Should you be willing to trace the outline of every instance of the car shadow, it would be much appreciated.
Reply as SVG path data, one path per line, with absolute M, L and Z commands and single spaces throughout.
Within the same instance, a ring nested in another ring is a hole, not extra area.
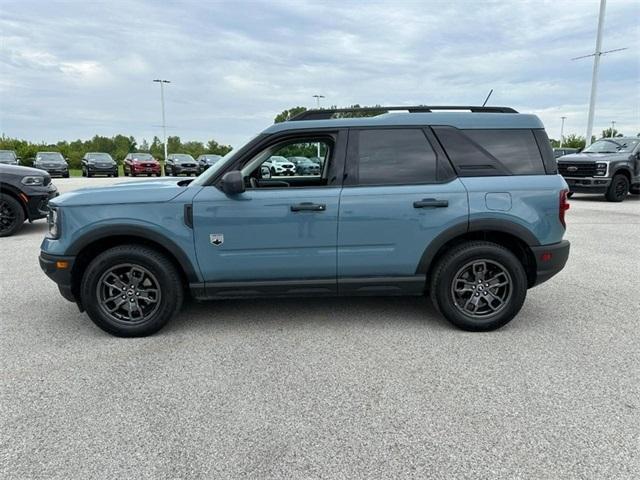
M 289 327 L 298 324 L 321 324 L 328 327 L 335 325 L 366 325 L 377 324 L 381 326 L 390 322 L 412 326 L 428 324 L 437 329 L 452 330 L 454 327 L 444 320 L 427 298 L 423 297 L 321 297 L 319 298 L 269 298 L 218 300 L 203 302 L 190 300 L 186 302 L 181 311 L 167 326 L 163 331 L 205 330 L 214 325 L 218 328 L 233 327 L 241 324 Z

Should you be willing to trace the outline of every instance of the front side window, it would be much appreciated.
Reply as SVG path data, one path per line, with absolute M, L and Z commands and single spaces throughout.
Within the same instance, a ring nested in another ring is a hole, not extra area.
M 263 150 L 246 162 L 242 169 L 242 173 L 248 180 L 248 188 L 275 188 L 290 187 L 319 186 L 327 185 L 325 165 L 328 165 L 333 149 L 333 139 L 323 138 L 296 139 L 272 145 Z
M 437 174 L 436 155 L 425 135 L 421 129 L 373 129 L 353 131 L 357 137 L 357 153 L 355 157 L 358 166 L 352 173 L 356 178 L 351 181 L 361 185 L 381 185 L 404 184 L 435 183 Z

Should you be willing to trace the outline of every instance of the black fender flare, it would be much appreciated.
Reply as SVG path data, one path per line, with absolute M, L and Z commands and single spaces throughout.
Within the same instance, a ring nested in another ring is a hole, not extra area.
M 451 240 L 469 233 L 484 231 L 488 231 L 500 233 L 505 233 L 517 238 L 530 247 L 539 246 L 540 243 L 535 235 L 527 228 L 514 222 L 496 219 L 475 219 L 468 222 L 462 222 L 454 225 L 446 229 L 433 239 L 425 249 L 422 255 L 416 270 L 416 274 L 426 274 L 440 249 Z
M 183 271 L 189 282 L 200 282 L 197 270 L 189 258 L 179 246 L 175 242 L 165 235 L 159 234 L 139 225 L 132 225 L 120 224 L 118 225 L 104 225 L 96 228 L 82 235 L 73 241 L 65 253 L 65 255 L 72 256 L 78 255 L 84 248 L 97 241 L 116 236 L 127 236 L 144 240 L 157 244 L 168 251 L 176 260 Z

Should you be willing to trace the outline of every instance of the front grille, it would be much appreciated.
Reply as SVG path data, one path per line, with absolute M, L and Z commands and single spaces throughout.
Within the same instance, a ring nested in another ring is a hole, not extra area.
M 146 167 L 155 167 L 155 164 L 153 163 L 147 163 L 143 165 Z
M 595 176 L 596 172 L 596 162 L 558 162 L 558 170 L 561 175 L 567 177 L 590 177 Z
M 194 168 L 197 166 L 194 164 L 182 164 L 181 166 L 185 168 Z

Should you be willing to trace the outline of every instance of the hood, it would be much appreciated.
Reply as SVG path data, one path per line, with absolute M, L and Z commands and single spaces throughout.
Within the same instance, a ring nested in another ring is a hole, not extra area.
M 49 177 L 48 173 L 47 173 L 40 169 L 22 166 L 2 164 L 0 164 L 0 174 L 4 175 L 23 176 L 33 175 L 40 176 Z
M 576 153 L 562 156 L 556 159 L 558 161 L 583 162 L 597 162 L 628 160 L 630 153 Z
M 81 189 L 63 194 L 49 201 L 54 206 L 86 206 L 95 205 L 149 203 L 158 203 L 170 201 L 183 193 L 187 190 L 186 186 L 180 186 L 180 184 L 185 185 L 185 179 L 169 179 L 161 178 L 154 181 L 153 180 L 133 182 L 124 182 L 111 186 Z

